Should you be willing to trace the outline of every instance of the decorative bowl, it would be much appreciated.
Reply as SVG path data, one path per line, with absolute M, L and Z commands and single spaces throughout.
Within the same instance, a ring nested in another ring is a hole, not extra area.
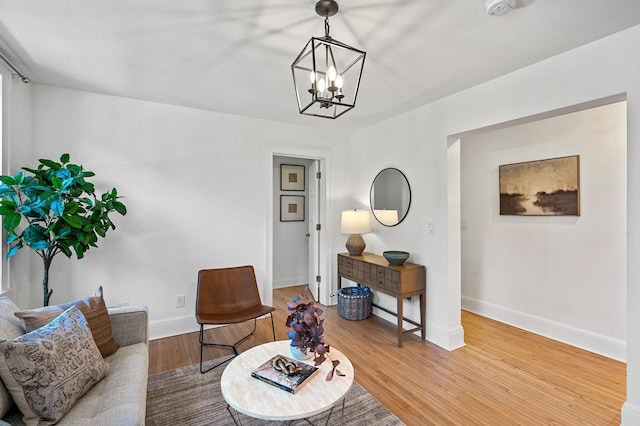
M 387 260 L 390 265 L 397 265 L 395 266 L 401 265 L 409 258 L 410 254 L 409 252 L 401 251 L 383 251 L 383 257 Z

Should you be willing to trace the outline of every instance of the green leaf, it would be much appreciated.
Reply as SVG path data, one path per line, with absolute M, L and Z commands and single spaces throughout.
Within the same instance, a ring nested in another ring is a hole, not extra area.
M 17 209 L 15 203 L 14 203 L 9 200 L 3 200 L 0 204 L 0 215 L 4 216 L 7 215 L 15 214 Z
M 65 153 L 61 155 L 60 160 L 62 164 L 68 163 L 70 160 L 70 155 L 67 153 Z
M 69 247 L 65 245 L 60 244 L 59 246 L 62 252 L 69 258 L 71 257 L 72 253 Z
M 11 176 L 2 175 L 1 177 L 0 175 L 0 181 L 5 184 L 8 185 L 14 185 L 16 184 L 16 180 Z
M 39 159 L 39 162 L 44 165 L 54 170 L 58 170 L 62 167 L 61 164 L 58 163 L 51 160 L 45 159 Z
M 3 220 L 3 225 L 4 229 L 10 232 L 12 232 L 19 224 L 21 220 L 21 215 L 17 213 L 13 213 L 15 214 L 10 214 L 4 215 Z
M 84 177 L 91 177 L 95 176 L 95 173 L 90 171 L 83 171 L 83 173 L 82 173 Z
M 24 181 L 25 175 L 24 177 L 24 172 L 21 171 L 17 173 L 14 178 L 15 178 L 17 184 L 22 184 Z
M 52 176 L 52 183 L 55 189 L 61 189 L 62 185 L 62 180 L 56 176 Z
M 69 201 L 64 207 L 64 212 L 68 215 L 73 215 L 78 212 L 79 207 L 78 203 L 74 201 Z
M 73 247 L 76 253 L 76 255 L 78 259 L 82 259 L 84 257 L 84 253 L 85 251 L 84 247 L 81 243 L 77 243 L 73 245 Z
M 113 203 L 113 205 L 114 209 L 120 214 L 124 216 L 127 212 L 126 206 L 122 203 L 117 201 Z
M 81 228 L 82 226 L 82 219 L 79 218 L 75 216 L 71 216 L 65 215 L 61 217 L 64 221 L 68 223 L 71 227 L 76 228 Z

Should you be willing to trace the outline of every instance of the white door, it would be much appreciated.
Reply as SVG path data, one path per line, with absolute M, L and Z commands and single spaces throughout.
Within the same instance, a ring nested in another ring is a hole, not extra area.
M 309 229 L 308 233 L 309 249 L 309 279 L 308 277 L 309 288 L 315 301 L 319 301 L 319 290 L 321 282 L 320 265 L 319 256 L 320 258 L 320 241 L 322 229 L 322 225 L 320 222 L 321 197 L 320 184 L 320 162 L 316 159 L 309 167 Z

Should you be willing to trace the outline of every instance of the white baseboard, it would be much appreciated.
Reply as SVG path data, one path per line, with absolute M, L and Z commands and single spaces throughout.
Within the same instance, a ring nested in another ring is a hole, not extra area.
M 640 405 L 633 404 L 627 401 L 623 404 L 621 412 L 621 426 L 640 426 Z
M 176 317 L 160 320 L 150 321 L 149 326 L 149 335 L 150 340 L 153 340 L 193 332 L 197 332 L 201 329 L 198 323 L 197 323 L 194 315 L 187 315 L 189 316 Z M 218 327 L 219 325 L 214 326 L 205 326 L 205 330 Z M 268 314 L 258 318 L 258 319 L 269 318 Z
M 626 341 L 612 338 L 586 330 L 553 321 L 475 299 L 462 296 L 462 308 L 469 311 L 543 336 L 626 363 Z
M 154 321 L 150 321 L 149 326 L 149 334 L 150 340 L 153 340 L 171 336 L 199 331 L 199 326 L 193 314 L 188 316 L 176 317 Z
M 287 279 L 275 280 L 273 282 L 273 289 L 279 288 L 283 288 L 301 285 L 307 284 L 309 279 L 308 275 L 303 277 L 291 278 Z
M 464 339 L 464 332 L 461 326 L 449 330 L 427 321 L 426 326 L 426 340 L 439 346 L 449 351 L 465 346 Z M 389 322 L 395 325 L 397 324 L 397 318 L 377 308 L 373 307 L 372 314 Z M 414 325 L 409 323 L 405 323 L 405 327 L 410 328 L 414 327 Z M 421 335 L 420 330 L 412 333 L 417 336 Z

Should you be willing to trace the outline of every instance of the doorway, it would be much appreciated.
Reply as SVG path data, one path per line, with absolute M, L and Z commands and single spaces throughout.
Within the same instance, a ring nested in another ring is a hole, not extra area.
M 329 162 L 329 151 L 308 149 L 293 147 L 273 147 L 268 148 L 267 186 L 270 190 L 268 196 L 267 253 L 267 274 L 265 300 L 273 300 L 273 289 L 302 284 L 308 284 L 309 291 L 308 296 L 324 304 L 330 303 L 331 282 L 330 277 L 330 248 L 331 240 L 328 229 L 331 229 L 328 198 Z M 300 166 L 304 167 L 304 189 L 291 190 L 291 186 L 281 187 L 283 164 L 297 166 L 292 169 L 296 173 L 300 171 Z M 290 214 L 304 208 L 304 220 Z

